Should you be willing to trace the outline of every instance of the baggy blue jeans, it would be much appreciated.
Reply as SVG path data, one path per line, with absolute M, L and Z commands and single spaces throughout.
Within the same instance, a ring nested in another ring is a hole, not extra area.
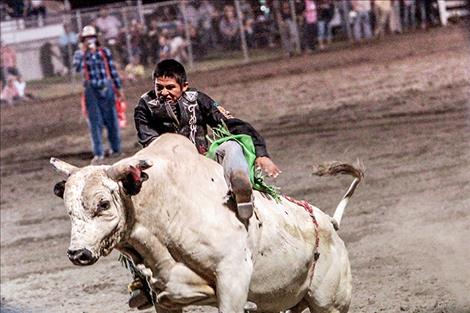
M 363 11 L 361 12 L 357 12 L 357 15 L 354 22 L 354 26 L 353 28 L 354 34 L 354 38 L 357 42 L 358 41 L 364 38 L 365 39 L 369 39 L 373 36 L 372 35 L 370 20 L 370 12 L 368 11 Z M 362 33 L 361 31 L 362 28 Z
M 102 140 L 102 134 L 103 126 L 106 127 L 111 148 L 114 153 L 119 153 L 121 150 L 121 146 L 120 133 L 117 113 L 115 103 L 115 94 L 113 88 L 112 83 L 109 79 L 103 88 L 92 87 L 90 82 L 86 82 L 85 87 L 85 92 L 86 106 L 88 114 L 89 126 L 92 143 L 92 147 L 94 156 L 104 156 L 104 152 Z

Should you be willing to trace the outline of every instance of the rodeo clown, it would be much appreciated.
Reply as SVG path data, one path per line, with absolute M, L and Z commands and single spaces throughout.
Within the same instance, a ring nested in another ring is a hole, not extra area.
M 168 59 L 158 63 L 152 75 L 154 88 L 141 96 L 134 113 L 134 119 L 139 143 L 144 147 L 164 133 L 177 133 L 185 136 L 191 140 L 201 154 L 205 154 L 223 166 L 225 179 L 230 191 L 230 197 L 236 201 L 238 218 L 245 224 L 253 214 L 252 187 L 275 196 L 276 192 L 273 188 L 264 183 L 257 169 L 261 169 L 269 176 L 275 178 L 282 172 L 269 157 L 264 139 L 250 124 L 234 117 L 206 94 L 195 89 L 190 89 L 184 66 L 176 60 Z M 145 280 L 135 269 L 131 262 L 125 262 L 135 279 L 129 286 L 131 297 L 128 305 L 133 308 L 146 309 L 152 305 L 152 299 L 150 290 Z M 208 127 L 212 128 L 216 139 L 210 143 L 207 137 Z
M 122 87 L 122 83 L 114 63 L 112 53 L 107 47 L 102 47 L 97 39 L 97 33 L 95 28 L 90 25 L 86 25 L 83 29 L 80 35 L 80 49 L 74 52 L 73 64 L 76 72 L 83 72 L 84 82 L 83 81 L 84 89 L 84 107 L 89 123 L 92 144 L 92 148 L 94 157 L 91 161 L 91 165 L 98 165 L 103 163 L 105 152 L 103 148 L 102 137 L 103 126 L 107 128 L 108 137 L 112 151 L 112 155 L 121 155 L 121 141 L 118 116 L 115 103 L 117 98 L 123 96 Z

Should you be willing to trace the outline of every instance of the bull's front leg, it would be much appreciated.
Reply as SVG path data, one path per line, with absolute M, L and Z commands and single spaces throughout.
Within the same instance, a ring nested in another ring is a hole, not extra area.
M 247 301 L 253 266 L 251 253 L 248 248 L 245 247 L 233 253 L 229 253 L 227 257 L 217 266 L 216 291 L 219 313 L 243 313 Z

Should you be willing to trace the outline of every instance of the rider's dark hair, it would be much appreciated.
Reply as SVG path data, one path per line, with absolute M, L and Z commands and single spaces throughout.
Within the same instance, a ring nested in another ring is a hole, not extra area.
M 157 77 L 171 77 L 175 79 L 178 84 L 182 85 L 187 82 L 186 72 L 184 66 L 179 62 L 173 59 L 167 59 L 158 63 L 155 68 L 152 76 L 154 82 Z

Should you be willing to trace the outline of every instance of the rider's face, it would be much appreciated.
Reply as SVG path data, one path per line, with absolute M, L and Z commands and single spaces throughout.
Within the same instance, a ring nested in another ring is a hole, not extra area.
M 178 101 L 178 100 L 187 89 L 189 84 L 186 82 L 181 85 L 177 82 L 175 78 L 171 77 L 164 76 L 162 77 L 157 77 L 155 80 L 155 90 L 157 94 L 159 100 L 163 102 L 174 103 Z

